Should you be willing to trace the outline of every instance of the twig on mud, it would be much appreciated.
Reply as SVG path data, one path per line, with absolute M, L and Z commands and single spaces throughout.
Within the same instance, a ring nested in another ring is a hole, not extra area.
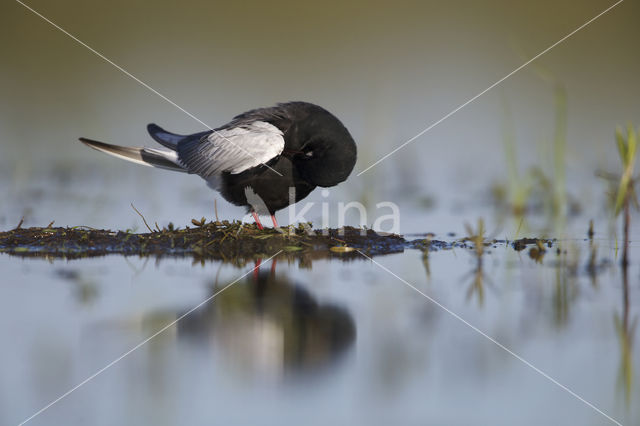
M 149 231 L 149 232 L 153 233 L 154 232 L 150 227 L 147 222 L 145 218 L 141 213 L 141 212 L 137 210 L 135 206 L 131 202 L 131 206 L 136 213 L 141 217 L 145 225 Z
M 18 224 L 14 229 L 15 230 L 16 230 L 20 229 L 22 225 L 24 222 L 24 215 L 20 220 Z

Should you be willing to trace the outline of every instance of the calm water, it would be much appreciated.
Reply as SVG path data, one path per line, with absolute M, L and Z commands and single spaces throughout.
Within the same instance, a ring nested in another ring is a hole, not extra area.
M 204 424 L 229 422 L 257 424 L 398 423 L 405 424 L 606 424 L 606 419 L 371 262 L 315 261 L 310 269 L 280 262 L 273 277 L 265 264 L 257 278 L 249 275 L 34 419 L 31 424 Z M 4 276 L 0 300 L 2 316 L 0 336 L 5 343 L 0 370 L 2 374 L 2 424 L 16 424 L 249 270 L 213 263 L 193 266 L 190 260 L 153 260 L 113 257 L 72 262 L 21 260 L 4 256 L 0 259 Z M 594 280 L 583 272 L 582 259 L 576 276 L 554 266 L 555 255 L 541 265 L 508 249 L 496 249 L 486 258 L 482 285 L 475 280 L 473 255 L 460 250 L 432 253 L 428 277 L 418 251 L 375 259 L 398 275 L 625 425 L 638 423 L 637 348 L 622 353 L 619 322 L 627 315 L 629 338 L 633 341 L 638 310 L 637 267 L 629 291 L 629 306 L 626 312 L 619 269 L 610 267 Z
M 608 420 L 442 308 L 454 313 L 624 425 L 639 423 L 637 366 L 640 356 L 636 347 L 638 308 L 638 265 L 632 257 L 639 247 L 634 242 L 626 299 L 614 240 L 600 232 L 596 233 L 598 272 L 588 274 L 589 242 L 583 239 L 587 218 L 574 218 L 578 231 L 558 243 L 567 253 L 559 256 L 552 250 L 538 263 L 523 252 L 497 245 L 486 254 L 480 271 L 473 251 L 459 249 L 430 253 L 427 269 L 421 253 L 413 250 L 374 259 L 427 296 L 422 295 L 371 261 L 317 260 L 301 264 L 291 262 L 263 263 L 258 274 L 250 273 L 32 420 L 29 424 L 202 424 L 221 423 L 268 424 L 505 424 L 608 424 Z M 194 263 L 189 259 L 145 259 L 115 256 L 74 261 L 21 259 L 0 255 L 3 277 L 0 292 L 0 336 L 5 348 L 0 358 L 0 423 L 16 425 L 252 269 L 253 265 L 238 267 L 217 262 Z M 70 195 L 92 187 L 90 179 L 43 195 L 37 205 L 64 212 Z M 136 217 L 128 208 L 89 198 L 75 210 L 79 216 L 102 206 L 98 217 L 113 215 L 123 222 Z M 437 223 L 440 213 L 413 212 L 407 218 L 425 216 L 428 223 Z M 437 237 L 452 240 L 442 226 L 431 225 L 423 230 L 444 229 Z M 491 212 L 479 205 L 466 215 Z M 487 216 L 489 229 L 497 229 L 495 216 Z M 423 220 L 406 226 L 419 228 Z

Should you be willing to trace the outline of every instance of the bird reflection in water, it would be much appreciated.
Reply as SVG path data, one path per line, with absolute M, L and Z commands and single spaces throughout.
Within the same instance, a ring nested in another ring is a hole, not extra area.
M 177 324 L 178 341 L 195 343 L 216 356 L 216 362 L 223 362 L 225 367 L 233 368 L 242 374 L 262 379 L 277 379 L 291 373 L 314 372 L 330 366 L 351 347 L 356 335 L 354 321 L 346 309 L 330 304 L 319 304 L 307 290 L 290 282 L 285 276 L 275 274 L 275 261 L 269 273 L 264 266 L 257 269 L 253 275 L 222 292 L 210 303 L 186 317 Z

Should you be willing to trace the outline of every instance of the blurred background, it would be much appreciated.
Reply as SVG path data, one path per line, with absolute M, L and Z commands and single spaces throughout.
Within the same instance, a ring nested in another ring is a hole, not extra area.
M 527 236 L 559 238 L 552 246 L 516 251 L 506 242 L 475 251 L 459 248 L 434 252 L 415 250 L 375 258 L 383 265 L 623 424 L 640 424 L 637 336 L 638 265 L 632 254 L 629 270 L 620 268 L 620 223 L 612 220 L 612 188 L 622 169 L 614 138 L 615 126 L 640 125 L 640 2 L 625 1 L 392 156 L 359 176 L 359 172 L 612 5 L 612 0 L 558 1 L 275 2 L 59 1 L 29 0 L 28 5 L 211 126 L 219 126 L 245 110 L 296 99 L 320 104 L 341 119 L 358 142 L 359 158 L 352 176 L 325 196 L 317 189 L 305 201 L 316 203 L 306 218 L 320 224 L 323 203 L 329 203 L 332 227 L 337 225 L 337 202 L 360 201 L 369 208 L 363 224 L 353 210 L 346 223 L 369 226 L 389 209 L 376 210 L 376 204 L 388 200 L 399 206 L 401 234 L 433 232 L 437 239 L 450 241 L 473 234 L 486 240 Z M 301 253 L 298 261 L 284 259 L 238 281 L 253 266 L 252 261 L 196 262 L 192 259 L 110 256 L 72 261 L 0 255 L 0 343 L 0 424 L 17 424 L 229 284 L 235 285 L 34 419 L 30 424 L 380 424 L 609 424 L 607 419 L 369 261 L 322 259 Z M 198 123 L 18 3 L 0 3 L 0 231 L 12 229 L 24 218 L 24 226 L 85 226 L 144 232 L 146 228 L 131 203 L 154 225 L 184 227 L 194 218 L 214 218 L 214 199 L 221 219 L 241 219 L 245 209 L 231 206 L 196 177 L 128 164 L 87 148 L 76 140 L 82 136 L 122 145 L 155 145 L 144 129 L 151 121 L 179 134 L 204 130 Z M 640 227 L 633 211 L 630 250 L 637 253 Z M 596 232 L 585 242 L 590 219 Z M 278 213 L 280 224 L 287 224 L 287 211 Z
M 310 3 L 286 2 L 225 3 L 207 2 L 49 2 L 34 0 L 27 4 L 211 126 L 219 126 L 242 111 L 283 101 L 304 100 L 322 105 L 343 120 L 359 145 L 357 173 L 612 4 L 605 1 L 516 3 L 504 1 L 400 2 L 395 4 L 363 2 Z M 79 135 L 122 145 L 154 145 L 144 128 L 151 121 L 180 134 L 204 130 L 198 123 L 14 1 L 0 5 L 2 40 L 0 44 L 0 161 L 1 187 L 0 227 L 8 228 L 25 216 L 25 224 L 85 225 L 115 228 L 142 226 L 130 203 L 161 225 L 188 223 L 192 217 L 213 216 L 213 200 L 217 197 L 219 213 L 227 219 L 242 218 L 244 211 L 225 202 L 196 177 L 139 167 L 106 157 L 79 144 Z M 498 182 L 508 186 L 510 162 L 505 155 L 505 133 L 509 135 L 522 175 L 532 166 L 553 170 L 558 88 L 566 93 L 566 177 L 574 196 L 589 205 L 601 204 L 605 183 L 593 177 L 596 169 L 619 169 L 613 136 L 615 126 L 640 121 L 639 2 L 626 1 L 362 176 L 353 175 L 324 199 L 316 189 L 309 201 L 361 200 L 374 214 L 377 201 L 393 201 L 402 208 L 402 232 L 432 231 L 467 204 L 488 198 Z M 319 206 L 309 214 L 309 220 L 320 220 Z

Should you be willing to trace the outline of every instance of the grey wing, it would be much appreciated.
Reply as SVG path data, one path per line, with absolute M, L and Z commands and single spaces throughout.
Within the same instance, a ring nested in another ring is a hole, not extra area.
M 185 166 L 189 172 L 198 174 L 206 179 L 223 172 L 235 174 L 268 162 L 282 153 L 285 144 L 282 131 L 272 124 L 262 121 L 252 121 L 233 127 L 222 128 L 198 139 L 185 141 L 177 145 L 178 161 Z

